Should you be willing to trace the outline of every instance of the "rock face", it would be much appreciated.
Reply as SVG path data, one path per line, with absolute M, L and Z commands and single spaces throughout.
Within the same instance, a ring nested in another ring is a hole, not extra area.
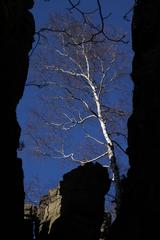
M 132 79 L 134 83 L 133 102 L 133 112 L 128 122 L 128 153 L 131 167 L 129 171 L 127 180 L 124 184 L 125 188 L 123 199 L 123 204 L 121 209 L 121 213 L 112 228 L 110 239 L 117 239 L 117 238 L 142 240 L 146 238 L 155 239 L 159 236 L 159 232 L 157 216 L 160 214 L 160 195 L 159 166 L 158 162 L 160 157 L 159 136 L 160 132 L 160 86 L 159 82 L 160 70 L 160 28 L 159 24 L 160 2 L 159 0 L 138 0 L 134 9 L 134 13 L 132 25 L 133 49 L 135 53 L 133 61 Z
M 49 194 L 43 197 L 40 202 L 36 215 L 32 216 L 30 219 L 36 223 L 36 240 L 63 239 L 74 239 L 79 240 L 83 239 L 90 240 L 99 240 L 106 230 L 102 223 L 104 219 L 104 196 L 109 189 L 110 185 L 110 181 L 108 175 L 107 169 L 103 167 L 99 164 L 88 163 L 75 169 L 64 175 L 63 180 L 58 188 L 49 191 Z M 111 220 L 109 215 L 105 215 L 106 216 L 105 221 Z M 28 204 L 25 209 L 27 215 L 27 208 Z M 30 206 L 30 210 L 34 207 Z M 101 225 L 103 233 L 101 233 Z
M 110 186 L 110 181 L 108 175 L 107 169 L 98 164 L 89 163 L 79 167 L 64 175 L 63 180 L 60 184 L 60 193 L 62 197 L 61 203 L 60 216 L 52 225 L 49 237 L 49 239 L 55 240 L 70 239 L 74 239 L 79 240 L 83 239 L 90 240 L 98 240 L 100 236 L 100 229 L 103 221 L 104 211 L 104 197 Z
M 3 186 L 2 191 L 5 197 L 3 198 L 4 202 L 0 205 L 6 209 L 4 216 L 2 218 L 4 222 L 4 227 L 1 229 L 4 230 L 5 238 L 9 239 L 8 234 L 12 233 L 12 238 L 19 239 L 24 239 L 19 229 L 23 229 L 23 208 L 24 202 L 23 179 L 23 172 L 21 159 L 18 159 L 16 151 L 19 144 L 20 127 L 19 126 L 16 119 L 16 107 L 23 93 L 24 85 L 27 77 L 28 65 L 29 62 L 28 57 L 28 53 L 32 46 L 34 31 L 34 21 L 32 15 L 28 10 L 33 6 L 33 0 L 0 0 L 0 25 L 1 33 L 0 44 L 1 62 L 0 66 L 1 86 L 1 156 L 3 156 L 2 169 L 6 176 L 1 181 Z M 10 222 L 9 227 L 10 231 L 8 231 L 8 219 L 9 214 L 15 220 Z M 4 207 L 10 205 L 10 201 L 11 191 L 12 193 L 12 207 L 10 208 Z
M 48 195 L 42 197 L 42 198 L 39 205 L 36 217 L 37 219 L 37 231 L 36 238 L 37 240 L 48 239 L 48 237 L 50 233 L 52 225 L 53 223 L 54 225 L 55 220 L 60 217 L 60 215 L 61 201 L 62 197 L 60 193 L 60 189 L 59 187 L 54 189 L 49 190 L 49 191 Z
M 36 216 L 37 214 L 37 207 L 32 205 L 33 204 L 25 204 L 24 207 L 24 238 L 28 240 L 32 240 L 34 239 L 35 231 Z

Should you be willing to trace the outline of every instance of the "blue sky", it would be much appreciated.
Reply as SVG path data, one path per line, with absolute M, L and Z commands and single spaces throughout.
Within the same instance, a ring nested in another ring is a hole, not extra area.
M 40 185 L 41 193 L 46 193 L 50 187 L 55 187 L 58 183 L 64 173 L 75 167 L 72 163 L 68 161 L 67 163 L 63 160 L 52 160 L 36 159 L 28 150 L 26 145 L 24 150 L 18 154 L 23 158 L 24 177 L 25 175 L 24 179 L 26 190 L 29 183 L 36 181 Z M 129 90 L 127 94 L 126 98 L 128 102 L 129 108 L 131 108 L 131 103 L 132 83 L 129 75 L 131 67 L 132 52 L 131 49 L 131 37 L 130 28 L 131 22 L 125 21 L 124 22 L 123 15 L 130 9 L 134 2 L 133 0 L 102 0 L 103 7 L 103 11 L 104 15 L 108 15 L 111 11 L 112 15 L 107 21 L 110 25 L 120 28 L 124 32 L 128 33 L 126 38 L 129 40 L 129 44 L 123 46 L 128 53 L 129 56 L 130 66 L 126 79 Z M 28 123 L 33 117 L 31 110 L 39 105 L 38 95 L 39 96 L 41 90 L 34 87 L 26 87 L 22 98 L 17 109 L 17 117 L 22 129 L 21 139 L 24 140 L 29 141 L 26 135 L 26 127 Z M 51 13 L 56 11 L 63 13 L 68 5 L 66 0 L 51 0 L 49 1 L 37 0 L 32 12 L 35 18 L 36 26 L 36 31 L 37 31 L 46 24 L 48 20 Z M 94 7 L 94 2 L 96 1 L 90 0 L 84 1 L 82 0 L 82 4 L 84 4 L 86 8 Z M 33 71 L 30 67 L 28 76 L 28 80 L 33 80 Z M 129 16 L 131 20 L 131 13 Z M 125 162 L 124 167 L 125 169 Z

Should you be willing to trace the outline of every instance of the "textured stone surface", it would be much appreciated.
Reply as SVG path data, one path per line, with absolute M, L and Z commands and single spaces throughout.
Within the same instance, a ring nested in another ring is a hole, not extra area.
M 47 195 L 43 197 L 42 198 L 39 205 L 37 215 L 38 232 L 37 239 L 43 239 L 45 235 L 46 236 L 48 237 L 48 234 L 50 234 L 50 232 L 52 224 L 54 224 L 55 220 L 60 217 L 60 213 L 61 201 L 60 188 L 50 189 L 48 194 L 49 195 Z
M 125 188 L 120 216 L 113 225 L 110 239 L 117 239 L 117 238 L 142 240 L 147 238 L 156 240 L 159 235 L 158 222 L 157 218 L 160 214 L 160 192 L 159 169 L 160 148 L 159 147 L 160 123 L 160 86 L 159 82 L 160 74 L 160 27 L 159 22 L 160 4 L 160 0 L 138 0 L 134 10 L 134 15 L 132 25 L 133 49 L 135 53 L 133 61 L 132 78 L 134 83 L 133 102 L 133 112 L 128 122 L 128 151 L 131 168 L 129 170 L 127 179 L 124 183 Z
M 43 196 L 38 207 L 37 211 L 34 216 L 29 217 L 36 225 L 35 233 L 36 237 L 36 240 L 61 239 L 74 239 L 78 240 L 82 239 L 91 240 L 99 240 L 100 236 L 104 236 L 104 232 L 107 232 L 108 230 L 104 225 L 102 226 L 103 221 L 107 222 L 109 227 L 109 221 L 111 224 L 111 216 L 107 214 L 104 216 L 104 197 L 110 186 L 110 181 L 108 175 L 107 169 L 98 164 L 89 163 L 84 166 L 81 166 L 69 172 L 63 176 L 63 181 L 60 182 L 60 186 L 55 189 L 49 191 L 48 195 Z M 28 209 L 32 210 L 32 205 L 26 205 L 26 217 L 29 213 Z M 33 228 L 33 225 L 28 232 L 31 232 Z
M 1 156 L 3 156 L 1 163 L 2 170 L 5 174 L 1 181 L 1 190 L 4 196 L 1 206 L 6 209 L 4 215 L 1 217 L 4 224 L 3 228 L 5 239 L 10 239 L 9 235 L 12 233 L 12 238 L 19 239 L 24 239 L 19 229 L 23 229 L 23 209 L 24 201 L 23 178 L 22 162 L 17 157 L 17 153 L 16 153 L 19 142 L 20 128 L 16 119 L 16 107 L 23 93 L 24 86 L 27 75 L 29 59 L 28 58 L 28 53 L 32 46 L 34 30 L 34 21 L 32 15 L 27 9 L 33 6 L 33 1 L 29 0 L 20 1 L 22 0 L 0 0 L 0 27 L 1 31 L 0 44 L 0 66 L 1 88 L 1 137 Z M 8 215 L 12 216 L 9 225 L 8 220 Z M 10 201 L 12 201 L 12 206 L 8 208 Z M 12 194 L 12 200 L 11 199 Z
M 82 239 L 93 240 L 98 240 L 100 236 L 100 229 L 103 221 L 104 211 L 104 197 L 110 186 L 110 181 L 108 175 L 107 169 L 98 164 L 89 163 L 79 167 L 64 175 L 63 180 L 60 184 L 60 193 L 62 197 L 61 203 L 60 216 L 52 225 L 49 237 L 49 239 L 57 240 L 62 239 L 74 239 L 78 240 Z
M 36 218 L 37 212 L 37 207 L 31 204 L 27 204 L 27 202 L 24 206 L 24 235 L 23 239 L 24 238 L 27 240 L 32 240 L 34 239 L 35 225 Z

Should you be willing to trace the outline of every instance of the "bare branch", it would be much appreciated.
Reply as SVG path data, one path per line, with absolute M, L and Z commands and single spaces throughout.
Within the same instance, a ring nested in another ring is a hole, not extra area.
M 89 25 L 91 27 L 97 30 L 96 31 L 96 32 L 92 34 L 90 38 L 84 40 L 77 43 L 75 44 L 80 45 L 85 43 L 94 42 L 94 41 L 97 42 L 102 40 L 97 40 L 97 36 L 101 35 L 105 37 L 106 39 L 110 41 L 117 42 L 127 43 L 129 42 L 124 40 L 126 36 L 127 35 L 122 35 L 120 38 L 114 39 L 110 37 L 106 34 L 104 29 L 105 27 L 104 21 L 111 15 L 110 13 L 108 17 L 103 16 L 102 9 L 101 5 L 100 0 L 97 0 L 97 2 L 98 10 L 94 10 L 97 11 L 98 11 L 100 20 L 100 26 L 98 29 L 94 24 L 90 24 L 87 19 L 87 14 L 91 14 L 91 12 L 85 12 L 81 10 L 80 9 L 80 8 L 76 6 L 79 6 L 80 2 L 77 3 L 79 4 L 72 4 L 74 3 L 70 0 L 68 0 L 72 7 L 72 9 L 75 9 L 82 15 L 84 23 Z M 68 44 L 72 44 L 72 45 L 74 44 L 70 43 Z
M 86 116 L 82 118 L 80 114 L 79 115 L 79 119 L 68 117 L 70 116 L 66 113 L 63 113 L 63 115 L 70 121 L 58 123 L 58 122 L 51 121 L 47 121 L 49 120 L 43 115 L 37 112 L 34 112 L 38 117 L 42 119 L 45 124 L 52 127 L 55 126 L 53 127 L 61 128 L 61 129 L 66 131 L 70 130 L 75 127 L 84 123 L 88 120 L 90 120 L 92 118 L 96 118 L 96 116 L 94 114 Z M 32 138 L 34 138 L 33 135 Z M 35 139 L 36 141 L 36 138 Z
M 105 143 L 101 141 L 87 133 L 86 132 L 86 137 L 91 139 L 102 145 L 105 145 Z
M 99 87 L 99 91 L 97 95 L 98 95 L 99 98 L 100 95 L 103 87 L 103 83 L 107 73 L 109 72 L 113 63 L 115 62 L 116 58 L 114 57 L 111 61 L 109 65 L 106 69 L 104 69 L 104 65 L 102 59 L 99 57 L 96 58 L 100 61 L 101 70 L 102 74 Z
M 117 141 L 113 140 L 111 141 L 116 144 L 120 149 L 121 151 L 127 155 L 128 155 L 126 151 L 126 150 L 123 149 L 123 148 Z
M 95 118 L 96 116 L 92 114 L 93 115 L 89 115 L 85 117 L 79 119 L 81 120 L 77 121 L 78 124 L 84 123 L 85 121 L 91 119 L 91 118 Z
M 67 10 L 72 11 L 73 9 L 77 9 L 77 5 L 78 7 L 80 3 L 80 0 L 76 3 L 74 5 L 71 0 L 68 0 L 72 7 Z
M 120 132 L 111 132 L 110 135 L 114 135 L 121 136 L 127 141 L 127 135 Z
M 75 4 L 70 0 L 68 0 L 68 1 L 72 7 L 67 9 L 70 11 L 68 12 L 72 12 L 73 8 L 74 9 L 82 15 L 84 23 L 86 23 L 87 22 L 86 15 L 95 13 L 97 10 L 97 9 L 90 11 L 85 11 L 85 12 L 81 10 L 79 10 L 81 9 L 77 7 L 80 5 L 80 0 Z
M 92 162 L 99 160 L 104 157 L 108 155 L 108 152 L 104 152 L 103 154 L 99 155 L 98 156 L 91 159 L 85 160 L 76 159 L 74 156 L 74 154 L 72 153 L 65 155 L 67 154 L 64 154 L 63 150 L 61 153 L 64 159 L 65 158 L 70 158 L 72 161 L 80 163 L 83 165 L 87 163 Z
M 35 45 L 32 49 L 30 53 L 29 54 L 29 58 L 30 58 L 35 50 L 38 46 L 40 42 L 41 37 L 42 37 L 40 32 L 36 32 L 35 35 L 39 36 L 38 37 L 37 41 Z
M 102 12 L 102 8 L 100 2 L 100 0 L 97 0 L 97 2 L 98 8 L 91 11 L 87 11 L 87 12 L 80 10 L 80 8 L 78 7 L 80 4 L 80 0 L 78 0 L 78 2 L 74 4 L 71 0 L 68 0 L 71 6 L 71 8 L 68 8 L 69 12 L 71 12 L 75 9 L 76 11 L 80 13 L 83 19 L 84 24 L 88 24 L 91 28 L 96 30 L 96 32 L 92 34 L 90 38 L 83 40 L 85 41 L 75 42 L 68 42 L 68 44 L 75 45 L 80 45 L 85 43 L 94 42 L 100 42 L 105 40 L 103 39 L 99 39 L 98 41 L 97 36 L 101 35 L 105 38 L 110 41 L 117 42 L 121 42 L 126 44 L 129 42 L 125 40 L 124 40 L 126 36 L 125 34 L 120 37 L 116 39 L 110 37 L 106 34 L 104 29 L 105 27 L 104 21 L 109 18 L 112 14 L 110 12 L 107 16 L 103 16 Z M 66 29 L 53 29 L 45 27 L 34 33 L 38 36 L 37 42 L 31 51 L 29 55 L 29 57 L 31 57 L 33 53 L 38 46 L 42 37 L 44 37 L 45 36 L 41 33 L 44 32 L 51 32 L 64 33 L 70 37 L 71 37 L 69 33 Z M 96 13 L 97 12 L 99 13 L 100 21 L 100 28 L 97 27 L 92 23 L 88 20 L 87 15 Z M 126 21 L 131 21 L 128 18 L 129 13 L 133 10 L 134 6 L 132 7 L 131 7 L 123 17 Z
M 34 82 L 36 81 L 32 81 L 30 82 L 26 82 L 25 87 L 32 86 L 40 88 L 47 87 L 49 84 L 45 82 L 40 83 Z
M 129 14 L 133 11 L 135 4 L 125 13 L 124 17 L 123 15 L 124 20 L 129 21 L 127 22 L 131 21 L 128 17 Z
M 86 74 L 87 78 L 86 76 L 87 82 L 89 78 L 90 80 L 90 67 L 87 55 L 86 56 L 85 47 L 83 43 L 82 45 L 82 49 L 83 55 L 85 59 L 86 65 Z
M 69 123 L 65 123 L 64 122 L 63 127 L 62 129 L 67 131 L 68 130 L 69 130 L 74 127 L 78 125 L 82 124 L 86 121 L 92 118 L 95 118 L 97 116 L 93 115 L 89 115 L 85 117 L 81 118 L 79 115 L 80 119 L 78 120 L 74 119 L 76 118 L 71 118 L 66 114 L 64 112 L 64 114 L 70 121 L 71 124 L 73 124 L 68 127 L 64 126 L 68 124 Z
M 43 156 L 48 157 L 55 159 L 69 159 L 73 161 L 74 162 L 78 163 L 82 165 L 85 165 L 86 163 L 93 162 L 99 160 L 104 157 L 108 155 L 108 152 L 105 152 L 93 158 L 86 160 L 84 160 L 78 159 L 74 157 L 74 153 L 65 154 L 63 148 L 60 150 L 55 150 L 55 152 L 56 152 L 61 155 L 57 155 L 55 156 L 50 154 L 45 151 L 40 150 L 42 149 L 36 148 L 35 150 Z
M 84 76 L 84 74 L 83 70 L 80 64 L 74 59 L 70 56 L 69 55 L 68 53 L 64 53 L 57 49 L 56 52 L 60 55 L 64 57 L 66 57 L 73 63 L 77 66 L 78 66 L 79 69 Z
M 129 114 L 129 113 L 124 111 L 124 110 L 119 109 L 108 106 L 107 106 L 103 104 L 103 106 L 102 104 L 103 109 L 106 109 L 102 111 L 106 111 L 105 110 L 108 112 L 121 116 L 128 116 Z
M 45 65 L 45 68 L 49 70 L 60 72 L 70 75 L 76 77 L 80 77 L 87 78 L 87 76 L 86 75 L 82 73 L 78 73 L 74 71 L 65 70 L 65 69 L 52 65 L 48 66 L 50 65 Z
M 65 88 L 66 90 L 72 97 L 74 99 L 81 102 L 85 107 L 88 111 L 89 111 L 95 116 L 98 118 L 98 117 L 97 113 L 94 112 L 89 105 L 83 98 L 79 98 L 75 96 L 74 95 L 68 88 Z

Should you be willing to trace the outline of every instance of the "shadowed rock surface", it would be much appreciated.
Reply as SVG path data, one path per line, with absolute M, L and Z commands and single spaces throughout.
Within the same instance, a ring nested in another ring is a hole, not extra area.
M 63 177 L 63 181 L 60 182 L 60 186 L 58 188 L 50 190 L 48 194 L 41 199 L 36 215 L 36 240 L 49 239 L 74 239 L 78 240 L 82 239 L 91 240 L 100 240 L 100 234 L 101 226 L 103 222 L 104 218 L 104 197 L 110 186 L 110 182 L 107 169 L 98 164 L 89 163 L 79 167 L 67 173 Z M 107 214 L 106 216 L 111 220 Z
M 132 78 L 134 83 L 133 100 L 133 112 L 128 122 L 128 150 L 130 165 L 131 167 L 128 173 L 127 179 L 124 183 L 125 188 L 122 203 L 121 212 L 115 223 L 113 224 L 109 239 L 131 239 L 142 240 L 147 238 L 151 239 L 155 239 L 159 238 L 159 221 L 156 217 L 160 215 L 160 192 L 159 169 L 160 149 L 159 145 L 160 125 L 160 86 L 159 82 L 160 74 L 160 27 L 159 23 L 160 5 L 160 0 L 138 0 L 135 6 L 132 27 L 133 49 L 135 53 L 133 61 Z
M 110 186 L 110 181 L 108 175 L 107 169 L 98 164 L 89 163 L 79 167 L 64 175 L 63 180 L 60 184 L 60 193 L 62 197 L 60 213 L 61 215 L 54 223 L 51 228 L 49 239 L 54 239 L 58 240 L 65 239 L 74 239 L 81 240 L 79 239 L 94 240 L 98 240 L 100 236 L 100 228 L 102 224 L 103 220 L 104 212 L 104 197 Z
M 24 189 L 23 191 L 23 172 L 21 159 L 17 158 L 17 154 L 16 152 L 19 144 L 20 128 L 16 119 L 16 107 L 23 94 L 24 86 L 27 77 L 28 65 L 29 64 L 28 53 L 32 46 L 34 31 L 34 20 L 32 14 L 28 11 L 33 5 L 33 0 L 0 0 L 0 27 L 1 31 L 0 44 L 1 62 L 0 66 L 1 86 L 1 157 L 3 155 L 1 168 L 3 172 L 3 177 L 1 180 L 1 187 L 4 197 L 1 205 L 3 209 L 5 209 L 4 213 L 2 217 L 3 225 L 1 235 L 4 230 L 5 239 L 10 239 L 10 233 L 14 239 L 25 239 L 22 233 L 23 227 Z M 7 223 L 10 215 L 11 217 L 9 223 Z M 12 207 L 6 207 L 10 205 L 12 201 Z

